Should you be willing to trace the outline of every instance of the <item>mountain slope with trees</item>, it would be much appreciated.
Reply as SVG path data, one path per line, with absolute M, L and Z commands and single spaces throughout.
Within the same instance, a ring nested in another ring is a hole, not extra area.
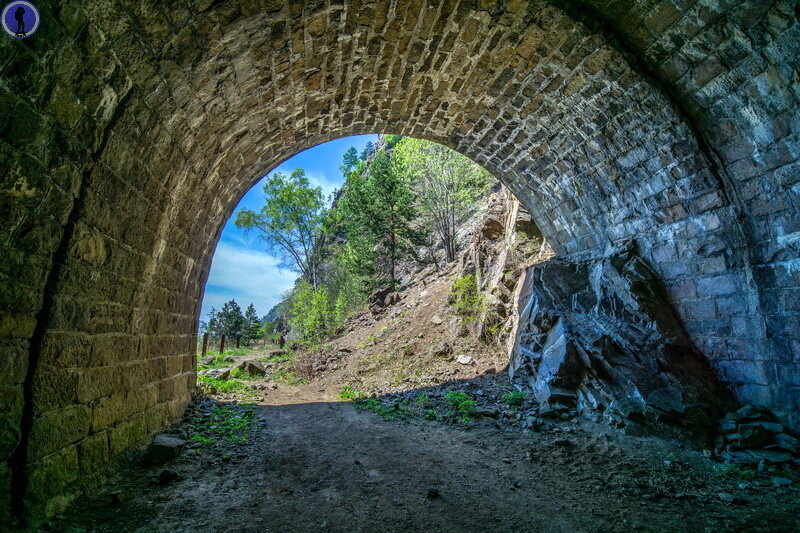
M 431 142 L 387 134 L 359 154 L 353 147 L 345 153 L 340 168 L 345 182 L 329 208 L 324 208 L 321 190 L 310 185 L 301 168 L 288 176 L 276 173 L 264 185 L 264 207 L 258 212 L 243 210 L 237 214 L 236 226 L 258 231 L 268 250 L 279 254 L 286 265 L 301 274 L 296 284 L 276 308 L 271 322 L 281 331 L 291 330 L 292 339 L 316 344 L 341 332 L 346 318 L 366 308 L 369 295 L 377 290 L 392 292 L 402 285 L 401 279 L 428 265 L 438 268 L 455 260 L 460 248 L 458 230 L 480 211 L 481 201 L 497 181 L 480 166 L 448 148 Z

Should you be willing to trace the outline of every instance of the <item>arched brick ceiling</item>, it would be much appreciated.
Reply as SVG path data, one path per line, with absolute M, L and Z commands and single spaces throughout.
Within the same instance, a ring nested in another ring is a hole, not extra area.
M 796 273 L 798 233 L 798 64 L 800 39 L 795 2 L 640 1 L 372 2 L 191 1 L 176 3 L 89 0 L 42 5 L 44 23 L 34 39 L 0 41 L 3 194 L 2 349 L 10 355 L 0 363 L 7 430 L 0 437 L 0 495 L 11 482 L 26 486 L 28 510 L 51 512 L 61 507 L 84 479 L 128 446 L 180 414 L 193 384 L 194 335 L 203 287 L 219 232 L 240 197 L 265 173 L 300 150 L 346 135 L 375 132 L 401 133 L 445 143 L 488 167 L 520 197 L 560 255 L 578 261 L 631 239 L 661 275 L 687 331 L 740 398 L 790 413 L 799 411 L 800 298 Z

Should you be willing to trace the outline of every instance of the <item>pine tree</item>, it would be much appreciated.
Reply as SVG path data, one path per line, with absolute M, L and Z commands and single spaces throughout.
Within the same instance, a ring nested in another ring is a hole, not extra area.
M 229 338 L 234 338 L 238 335 L 242 335 L 245 324 L 245 320 L 240 307 L 235 300 L 230 300 L 223 305 L 221 310 L 215 314 L 216 326 L 218 336 L 224 334 Z
M 343 156 L 343 164 L 339 167 L 342 173 L 345 178 L 350 175 L 350 173 L 357 169 L 361 164 L 358 153 L 355 147 L 350 147 Z
M 345 193 L 338 204 L 342 212 L 340 219 L 345 223 L 348 240 L 361 251 L 376 250 L 385 265 L 385 270 L 391 283 L 396 283 L 396 261 L 421 242 L 421 235 L 412 228 L 415 212 L 413 205 L 413 196 L 404 177 L 402 169 L 384 153 L 381 149 L 371 161 L 365 173 L 352 173 L 345 184 Z
M 260 325 L 257 313 L 253 304 L 251 303 L 246 310 L 244 317 L 245 322 L 243 334 L 244 342 L 248 345 L 259 337 Z

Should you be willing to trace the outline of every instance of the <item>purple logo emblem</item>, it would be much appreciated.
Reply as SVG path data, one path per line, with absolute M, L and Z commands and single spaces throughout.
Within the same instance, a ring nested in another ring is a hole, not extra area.
M 6 33 L 12 37 L 21 39 L 29 37 L 38 29 L 40 22 L 40 13 L 33 3 L 23 0 L 9 2 L 2 11 L 2 26 Z

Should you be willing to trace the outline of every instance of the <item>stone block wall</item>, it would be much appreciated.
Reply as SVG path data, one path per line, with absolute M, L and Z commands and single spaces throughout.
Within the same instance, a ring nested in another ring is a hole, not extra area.
M 689 336 L 739 398 L 795 416 L 800 410 L 797 249 L 798 65 L 797 3 L 788 1 L 571 0 L 494 2 L 401 0 L 397 2 L 233 0 L 171 3 L 62 0 L 41 5 L 44 24 L 35 36 L 23 41 L 0 38 L 0 143 L 4 261 L 0 266 L 0 401 L 3 423 L 0 440 L 0 516 L 6 513 L 10 483 L 22 497 L 11 503 L 18 514 L 40 515 L 59 510 L 110 460 L 178 416 L 194 385 L 194 339 L 203 289 L 218 235 L 237 201 L 261 176 L 298 151 L 344 135 L 373 132 L 400 133 L 445 143 L 488 167 L 516 193 L 560 256 L 574 262 L 598 257 L 609 244 L 631 238 L 661 277 Z

